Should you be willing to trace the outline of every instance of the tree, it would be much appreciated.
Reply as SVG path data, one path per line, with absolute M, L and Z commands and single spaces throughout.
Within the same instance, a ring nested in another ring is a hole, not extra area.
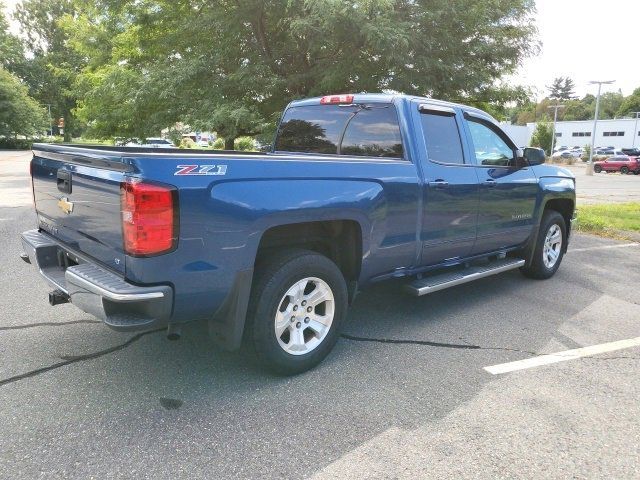
M 560 119 L 565 121 L 574 120 L 586 120 L 593 119 L 595 111 L 595 96 L 589 94 L 581 99 L 575 99 L 564 102 L 566 108 L 562 109 Z
M 85 2 L 64 28 L 78 54 L 90 59 L 77 85 L 83 98 L 77 113 L 97 132 L 149 134 L 178 121 L 219 132 L 231 146 L 235 136 L 252 135 L 274 124 L 284 106 L 293 99 L 336 92 L 395 91 L 497 106 L 522 97 L 520 90 L 495 86 L 503 76 L 515 71 L 521 59 L 537 50 L 532 19 L 533 0 L 502 0 L 498 2 L 478 2 L 474 0 L 432 0 L 426 4 L 409 0 L 358 0 L 346 3 L 333 0 L 264 0 L 195 2 L 164 0 L 152 3 L 104 0 L 94 3 Z M 114 97 L 126 102 L 126 108 L 112 103 Z M 137 111 L 136 122 L 123 117 Z M 121 110 L 112 116 L 105 109 Z
M 565 77 L 560 91 L 560 100 L 571 100 L 575 98 L 575 85 L 572 79 L 568 77 Z
M 574 82 L 571 78 L 567 77 L 555 77 L 551 85 L 546 87 L 549 91 L 549 98 L 556 100 L 570 100 L 575 98 L 575 86 Z
M 536 124 L 536 128 L 532 136 L 530 143 L 531 146 L 536 147 L 543 148 L 548 156 L 552 154 L 551 150 L 550 152 L 553 135 L 553 129 L 551 124 L 546 122 L 540 122 Z
M 601 95 L 600 102 L 600 106 L 599 117 L 602 119 L 610 119 L 615 118 L 616 114 L 620 109 L 624 101 L 624 97 L 620 91 L 616 92 L 606 92 Z
M 619 117 L 632 115 L 635 116 L 640 110 L 640 88 L 636 88 L 631 95 L 625 98 L 619 107 L 617 113 Z
M 563 77 L 556 77 L 552 82 L 552 84 L 546 87 L 549 91 L 549 98 L 554 99 L 560 99 L 562 94 L 563 84 L 564 80 Z
M 24 62 L 24 48 L 19 38 L 10 33 L 8 22 L 4 14 L 4 3 L 0 0 L 0 66 L 11 72 L 18 69 L 20 65 Z
M 44 111 L 37 102 L 28 95 L 28 90 L 20 81 L 20 80 L 0 66 L 0 137 L 14 136 L 21 135 L 30 136 L 42 132 L 45 128 L 47 123 Z
M 70 47 L 68 36 L 61 27 L 60 22 L 67 15 L 74 15 L 76 11 L 74 0 L 23 0 L 16 8 L 14 16 L 20 24 L 27 48 L 31 54 L 21 76 L 29 87 L 30 94 L 44 105 L 50 104 L 53 117 L 61 117 L 65 119 L 64 137 L 68 142 L 73 134 L 79 133 L 79 127 L 72 113 L 76 105 L 76 97 L 73 87 L 77 75 L 86 61 Z

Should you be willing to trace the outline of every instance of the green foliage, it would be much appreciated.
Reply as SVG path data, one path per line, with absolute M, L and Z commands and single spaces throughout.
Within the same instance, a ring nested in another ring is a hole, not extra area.
M 180 149 L 193 149 L 198 148 L 197 144 L 190 138 L 189 137 L 185 137 L 181 139 L 179 146 Z
M 640 111 L 640 87 L 634 90 L 632 94 L 625 98 L 621 104 L 618 110 L 618 116 L 633 116 L 635 119 L 635 115 Z
M 220 137 L 218 137 L 214 142 L 212 146 L 213 149 L 219 150 L 223 150 L 225 145 L 224 139 Z
M 45 130 L 47 123 L 44 111 L 36 101 L 28 95 L 28 90 L 20 81 L 20 80 L 5 70 L 4 68 L 0 67 L 0 136 L 15 136 L 19 135 L 30 136 L 41 133 Z
M 271 130 L 284 106 L 293 99 L 336 92 L 389 90 L 458 100 L 483 106 L 500 115 L 505 102 L 522 100 L 522 90 L 497 85 L 503 75 L 514 72 L 522 58 L 537 51 L 531 14 L 535 3 L 531 0 L 505 0 L 489 2 L 470 0 L 433 0 L 426 4 L 409 0 L 357 0 L 349 3 L 332 0 L 250 0 L 243 2 L 212 1 L 205 5 L 183 1 L 131 2 L 123 0 L 78 2 L 75 12 L 67 14 L 62 23 L 75 53 L 87 61 L 74 88 L 82 100 L 76 112 L 93 134 L 143 137 L 180 121 L 194 129 L 216 131 L 231 147 L 235 138 Z
M 62 143 L 64 138 L 60 136 L 49 137 L 35 138 L 26 138 L 4 137 L 0 137 L 0 149 L 31 150 L 33 143 Z
M 246 151 L 256 151 L 255 140 L 251 137 L 240 137 L 235 139 L 235 143 L 234 148 L 235 150 Z
M 62 27 L 62 21 L 67 16 L 74 16 L 84 3 L 82 0 L 23 0 L 17 6 L 14 16 L 20 24 L 21 30 L 25 37 L 26 48 L 31 54 L 17 73 L 29 87 L 30 94 L 43 105 L 51 104 L 51 112 L 54 119 L 61 117 L 65 119 L 64 137 L 67 142 L 82 131 L 83 125 L 71 114 L 76 105 L 77 94 L 74 90 L 74 84 L 77 76 L 87 59 L 71 47 L 68 35 Z
M 570 100 L 575 98 L 575 86 L 574 82 L 571 78 L 567 77 L 556 77 L 553 81 L 551 85 L 546 88 L 549 90 L 549 98 L 556 100 Z
M 624 232 L 640 232 L 640 203 L 636 202 L 629 202 L 631 203 L 593 205 L 587 205 L 579 207 L 577 227 L 579 231 L 594 233 L 609 236 L 624 237 Z
M 599 119 L 610 119 L 618 117 L 628 116 L 633 112 L 640 111 L 640 87 L 628 97 L 624 97 L 621 92 L 606 92 L 601 95 L 600 104 Z M 551 98 L 546 98 L 537 103 L 524 101 L 517 107 L 511 110 L 510 115 L 513 122 L 519 125 L 523 125 L 527 123 L 544 121 L 552 115 L 552 111 L 548 108 L 557 101 Z M 596 97 L 590 93 L 579 99 L 561 100 L 564 107 L 558 110 L 558 121 L 589 120 L 594 119 L 595 111 Z
M 24 53 L 24 47 L 20 39 L 14 35 L 10 33 L 8 22 L 4 15 L 4 11 L 5 7 L 4 2 L 0 1 L 0 66 L 15 74 L 21 67 L 25 60 Z
M 589 158 L 591 151 L 591 146 L 592 145 L 588 144 L 583 147 L 583 154 L 581 158 L 583 162 L 587 162 Z
M 615 117 L 617 113 L 620 109 L 623 103 L 625 98 L 621 92 L 606 92 L 601 94 L 600 102 L 599 119 L 610 119 Z
M 553 134 L 553 128 L 551 124 L 545 122 L 541 122 L 536 125 L 536 128 L 532 136 L 530 143 L 531 146 L 536 147 L 543 148 L 548 156 L 552 153 L 550 152 Z

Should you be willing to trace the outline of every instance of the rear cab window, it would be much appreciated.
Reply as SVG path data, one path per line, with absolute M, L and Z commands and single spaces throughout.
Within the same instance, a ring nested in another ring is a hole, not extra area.
M 317 105 L 294 106 L 287 109 L 280 125 L 276 139 L 275 151 L 342 155 L 393 158 L 404 158 L 399 124 L 395 106 L 389 103 L 369 103 L 371 104 Z
M 425 105 L 421 105 L 420 110 L 420 117 L 429 161 L 436 163 L 454 165 L 459 165 L 465 163 L 460 132 L 457 124 L 454 110 L 446 108 L 432 107 Z

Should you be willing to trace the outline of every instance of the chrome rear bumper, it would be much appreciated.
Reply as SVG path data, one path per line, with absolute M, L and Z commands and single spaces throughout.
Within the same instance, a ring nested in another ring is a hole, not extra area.
M 172 311 L 173 291 L 171 287 L 163 285 L 157 286 L 138 286 L 127 282 L 119 276 L 70 250 L 52 237 L 37 230 L 22 232 L 21 239 L 28 262 L 36 266 L 49 285 L 67 297 L 69 301 L 82 310 L 104 321 L 106 325 L 116 330 L 140 330 L 167 324 Z M 69 253 L 78 263 L 71 266 L 61 265 L 60 252 Z

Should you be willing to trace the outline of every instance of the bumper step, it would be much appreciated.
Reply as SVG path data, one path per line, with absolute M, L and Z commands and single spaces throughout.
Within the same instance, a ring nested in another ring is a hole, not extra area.
M 167 325 L 171 314 L 173 299 L 173 289 L 167 285 L 141 286 L 130 283 L 120 276 L 79 255 L 79 264 L 66 267 L 59 264 L 59 253 L 67 251 L 64 245 L 55 239 L 36 230 L 22 233 L 22 243 L 28 262 L 37 267 L 39 272 L 54 290 L 50 293 L 49 300 L 52 305 L 69 302 L 84 311 L 102 320 L 111 328 L 122 331 L 147 329 L 152 326 Z
M 404 287 L 415 296 L 421 296 L 451 287 L 514 269 L 524 266 L 526 260 L 511 258 L 503 258 L 481 266 L 473 266 L 460 271 L 443 273 L 416 280 Z

